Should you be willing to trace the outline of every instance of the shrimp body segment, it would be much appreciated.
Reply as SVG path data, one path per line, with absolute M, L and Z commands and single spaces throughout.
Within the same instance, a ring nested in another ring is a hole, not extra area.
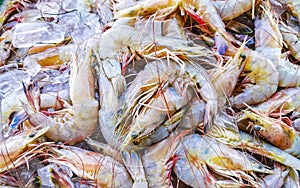
M 102 155 L 102 154 L 90 151 L 85 150 L 77 147 L 69 146 L 62 146 L 62 149 L 52 148 L 50 149 L 54 151 L 52 152 L 59 157 L 47 159 L 51 162 L 68 166 L 76 175 L 85 179 L 89 179 L 95 181 L 99 187 L 132 187 L 132 181 L 124 166 L 115 160 L 111 157 Z

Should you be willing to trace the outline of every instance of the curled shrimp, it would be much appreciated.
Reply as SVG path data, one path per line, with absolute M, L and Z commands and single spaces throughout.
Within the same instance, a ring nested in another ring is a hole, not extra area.
M 249 156 L 226 145 L 219 142 L 215 139 L 211 137 L 205 136 L 201 136 L 197 134 L 193 134 L 184 137 L 182 144 L 179 145 L 176 151 L 176 157 L 178 158 L 176 163 L 175 168 L 179 171 L 186 166 L 188 166 L 192 169 L 191 165 L 198 167 L 205 164 L 216 173 L 222 176 L 233 179 L 238 178 L 235 180 L 242 179 L 246 180 L 254 186 L 257 184 L 253 177 L 247 174 L 248 173 L 258 172 L 267 173 L 269 174 L 274 172 L 267 167 L 263 165 Z M 209 186 L 209 181 L 214 181 L 214 178 L 209 177 L 204 175 L 203 179 L 207 177 L 207 184 L 203 186 Z M 190 179 L 196 181 L 191 169 L 189 175 L 192 176 Z M 178 162 L 183 158 L 186 162 L 184 163 Z
M 74 143 L 82 140 L 88 136 L 92 134 L 96 126 L 98 117 L 97 110 L 98 112 L 98 102 L 94 96 L 94 77 L 92 71 L 91 64 L 93 60 L 91 56 L 91 51 L 88 46 L 84 51 L 79 57 L 79 62 L 74 60 L 71 65 L 70 92 L 70 98 L 72 102 L 72 106 L 65 101 L 61 101 L 64 105 L 64 109 L 49 114 L 45 113 L 39 111 L 39 104 L 31 104 L 31 106 L 23 105 L 23 107 L 28 115 L 29 119 L 32 124 L 36 126 L 41 125 L 46 126 L 44 125 L 51 126 L 49 130 L 46 134 L 46 136 L 55 141 L 72 141 L 69 143 Z M 38 92 L 40 91 L 28 91 L 29 93 Z M 38 89 L 33 87 L 33 90 L 37 90 Z M 33 100 L 28 97 L 30 102 Z M 28 93 L 26 96 L 30 96 Z
M 275 67 L 271 61 L 265 57 L 261 56 L 258 52 L 248 49 L 244 49 L 243 54 L 247 57 L 244 61 L 245 65 L 242 74 L 245 77 L 240 86 L 236 88 L 233 94 L 239 89 L 243 90 L 238 93 L 238 94 L 231 97 L 230 102 L 234 107 L 238 108 L 245 107 L 245 104 L 251 105 L 260 103 L 268 99 L 271 95 L 275 93 L 277 89 L 279 80 L 279 74 Z M 232 51 L 230 49 L 229 54 L 236 52 L 236 50 Z
M 132 187 L 132 181 L 124 166 L 115 160 L 111 157 L 102 155 L 102 154 L 82 149 L 77 147 L 69 146 L 60 146 L 60 149 L 54 147 L 50 150 L 58 157 L 52 156 L 54 157 L 46 160 L 53 163 L 69 166 L 68 167 L 78 176 L 87 179 L 94 180 L 97 184 L 98 187 Z
M 38 128 L 34 128 L 26 130 L 25 130 L 19 134 L 11 136 L 5 140 L 0 143 L 0 152 L 1 150 L 0 159 L 0 172 L 4 172 L 8 170 L 16 167 L 26 162 L 24 158 L 18 158 L 19 155 L 23 153 L 27 149 L 28 145 L 32 143 L 47 132 L 49 128 L 50 127 L 45 127 L 40 129 Z

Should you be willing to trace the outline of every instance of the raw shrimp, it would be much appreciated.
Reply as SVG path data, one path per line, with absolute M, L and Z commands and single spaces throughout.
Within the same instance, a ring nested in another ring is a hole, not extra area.
M 133 150 L 129 151 L 124 150 L 123 149 L 122 154 L 124 160 L 125 166 L 129 172 L 131 176 L 134 181 L 132 188 L 147 188 L 148 186 L 148 181 L 147 181 L 145 173 L 143 163 L 142 165 L 141 157 L 138 153 Z
M 248 118 L 256 124 L 250 123 L 249 124 L 251 129 L 253 129 L 254 128 L 257 133 L 266 140 L 271 143 L 275 146 L 287 152 L 294 156 L 299 157 L 300 155 L 299 137 L 299 133 L 297 132 L 291 127 L 285 124 L 285 123 L 278 119 L 274 119 L 264 114 L 258 112 L 253 110 L 253 112 L 248 110 L 245 110 L 243 115 L 239 118 L 239 121 L 243 120 Z
M 167 89 L 164 94 L 165 99 L 156 100 L 158 104 L 153 103 L 153 106 L 146 106 L 146 111 L 142 114 L 137 116 L 137 121 L 133 121 L 133 125 L 124 143 L 125 145 L 129 143 L 131 139 L 142 137 L 155 129 L 153 125 L 162 123 L 162 120 L 166 118 L 168 112 L 171 114 L 188 104 L 188 103 L 196 92 L 206 103 L 204 119 L 204 133 L 208 132 L 211 128 L 213 120 L 217 112 L 217 94 L 206 73 L 202 68 L 193 63 L 188 62 L 181 68 L 177 63 L 173 62 L 158 61 L 147 64 L 145 68 L 136 78 L 133 82 L 131 87 L 128 88 L 129 94 L 126 93 L 124 98 L 125 104 L 121 109 L 126 112 L 123 114 L 128 114 L 132 107 L 128 108 L 126 103 L 133 104 L 137 103 L 145 87 L 150 87 L 146 95 L 147 96 L 151 91 L 150 96 L 152 96 L 152 90 L 157 91 L 162 83 L 162 89 L 170 84 L 176 89 Z M 140 117 L 151 117 L 151 120 L 144 120 Z M 139 109 L 133 109 L 133 114 Z M 149 74 L 149 79 L 145 76 Z
M 286 1 L 288 3 L 288 7 L 291 11 L 294 17 L 295 16 L 298 20 L 299 25 L 300 23 L 300 2 L 297 0 L 285 0 L 284 2 Z
M 278 26 L 282 35 L 284 41 L 287 46 L 288 49 L 293 57 L 298 61 L 300 61 L 300 37 L 299 32 L 292 28 L 293 27 L 288 26 L 282 22 L 281 23 L 280 21 Z
M 61 149 L 55 148 L 54 147 L 50 149 L 57 157 L 47 159 L 47 161 L 54 163 L 68 166 L 77 176 L 87 179 L 93 180 L 97 183 L 97 187 L 132 187 L 132 181 L 124 166 L 112 158 L 111 157 L 102 155 L 102 154 L 86 150 L 77 147 L 67 146 L 61 146 L 60 145 Z
M 238 108 L 245 107 L 245 104 L 251 105 L 253 104 L 257 104 L 266 100 L 273 94 L 276 92 L 279 78 L 279 74 L 272 62 L 268 59 L 257 52 L 249 49 L 244 49 L 243 54 L 246 56 L 244 69 L 242 74 L 244 74 L 245 78 L 243 82 L 247 82 L 241 84 L 242 91 L 236 95 L 230 98 L 230 102 L 234 107 Z M 235 54 L 236 50 L 231 51 L 231 50 L 227 52 L 232 55 Z
M 121 10 L 114 15 L 118 18 L 122 17 L 143 16 L 148 16 L 155 13 L 160 11 L 162 9 L 170 7 L 171 11 L 175 10 L 179 7 L 183 7 L 187 12 L 191 12 L 191 7 L 195 8 L 198 15 L 193 16 L 200 20 L 199 16 L 200 17 L 207 22 L 210 27 L 215 33 L 215 40 L 218 51 L 221 55 L 224 54 L 227 48 L 227 41 L 234 41 L 232 36 L 227 33 L 225 29 L 225 25 L 223 22 L 211 0 L 191 0 L 193 1 L 185 0 L 170 0 L 166 1 L 162 0 L 147 0 L 139 3 L 131 7 Z
M 46 134 L 46 136 L 55 141 L 61 141 L 66 142 L 75 143 L 82 140 L 88 136 L 92 134 L 96 126 L 98 117 L 97 110 L 98 112 L 98 102 L 94 96 L 94 77 L 92 71 L 91 64 L 93 60 L 91 52 L 90 47 L 86 46 L 87 49 L 84 49 L 82 53 L 79 57 L 79 62 L 73 60 L 71 67 L 70 90 L 70 98 L 72 102 L 72 107 L 66 101 L 62 101 L 65 108 L 61 110 L 49 113 L 51 115 L 45 115 L 48 113 L 42 113 L 37 109 L 39 104 L 31 104 L 31 107 L 23 104 L 23 107 L 28 115 L 30 122 L 36 126 L 41 125 L 46 126 L 50 126 L 49 130 Z M 40 91 L 27 91 L 31 93 Z M 38 89 L 33 87 L 32 90 L 36 90 Z M 29 103 L 31 100 L 29 96 Z
M 260 172 L 269 174 L 274 172 L 265 166 L 244 153 L 236 150 L 224 144 L 219 142 L 213 138 L 206 136 L 201 136 L 197 134 L 193 134 L 184 137 L 181 145 L 179 145 L 176 151 L 177 163 L 176 161 L 175 167 L 177 172 L 181 170 L 185 166 L 189 166 L 193 169 L 191 165 L 198 167 L 203 164 L 205 164 L 211 168 L 214 172 L 222 176 L 234 179 L 235 176 L 237 181 L 242 179 L 246 180 L 250 183 L 255 186 L 257 184 L 253 177 L 246 173 Z M 186 169 L 185 174 L 179 175 L 179 179 L 182 176 L 193 176 L 189 179 L 194 181 L 195 176 L 192 170 L 188 171 Z M 206 182 L 202 181 L 206 183 L 210 181 L 214 181 L 213 178 L 202 175 L 202 178 L 208 178 Z M 186 158 L 186 162 L 181 162 L 179 161 Z M 206 184 L 207 188 L 208 187 L 213 185 Z M 196 187 L 201 187 L 201 184 Z
M 299 113 L 300 113 L 300 103 L 299 99 L 300 95 L 300 87 L 295 87 L 297 88 L 290 88 L 279 91 L 274 94 L 271 98 L 264 102 L 254 107 L 256 110 L 264 114 L 268 114 L 272 117 L 276 117 L 277 118 L 283 115 L 285 115 L 292 112 Z
M 258 14 L 255 20 L 255 50 L 265 57 L 268 57 L 277 69 L 279 63 L 281 60 L 281 52 L 283 44 L 283 39 L 278 26 L 278 21 L 276 21 L 270 10 L 270 4 L 266 1 L 262 1 L 260 5 L 260 14 Z
M 173 62 L 169 64 L 180 72 L 167 72 L 159 75 L 154 61 L 147 67 L 152 67 L 151 69 L 147 68 L 146 69 L 144 77 L 141 72 L 138 80 L 134 81 L 129 89 L 125 93 L 120 102 L 119 101 L 119 95 L 123 92 L 125 87 L 124 78 L 121 73 L 121 68 L 117 58 L 124 48 L 124 46 L 131 48 L 133 52 L 137 51 L 140 56 L 145 56 L 152 59 L 157 55 L 170 57 L 167 55 L 171 53 L 186 56 L 202 56 L 206 55 L 200 50 L 204 48 L 196 45 L 188 46 L 187 41 L 179 39 L 172 39 L 165 37 L 155 37 L 155 41 L 150 35 L 141 35 L 136 29 L 125 25 L 117 27 L 114 27 L 105 32 L 102 36 L 98 51 L 95 53 L 98 57 L 99 63 L 98 73 L 100 89 L 100 104 L 101 108 L 99 112 L 100 126 L 103 134 L 107 142 L 110 143 L 116 142 L 116 134 L 111 132 L 116 128 L 122 131 L 122 127 L 118 128 L 120 123 L 128 117 L 137 102 L 138 97 L 142 96 L 145 89 L 152 88 L 152 90 L 149 90 L 150 94 L 154 92 L 153 88 L 158 90 L 158 86 L 168 79 L 167 75 L 172 75 L 172 78 L 176 78 L 175 74 L 182 75 L 180 66 Z M 210 124 L 210 116 L 214 116 L 216 109 L 216 94 L 214 89 L 210 82 L 206 72 L 201 68 L 196 65 L 187 62 L 186 73 L 182 74 L 192 78 L 195 74 L 195 80 L 191 80 L 195 86 L 199 83 L 200 94 L 208 104 L 205 119 L 205 125 Z M 161 67 L 167 68 L 162 61 L 158 59 L 157 62 Z M 153 48 L 154 42 L 157 49 L 162 49 L 156 52 Z M 119 103 L 123 105 L 116 110 L 116 104 Z M 117 115 L 122 117 L 116 122 L 116 120 Z M 195 72 L 193 66 L 196 66 L 197 72 Z M 147 47 L 149 50 L 142 50 Z M 178 59 L 175 55 L 172 58 Z M 120 36 L 120 31 L 124 31 Z M 153 47 L 149 48 L 149 44 Z M 101 46 L 105 46 L 105 48 L 101 48 Z M 161 79 L 162 83 L 159 82 Z
M 295 87 L 300 86 L 300 69 L 299 65 L 298 65 L 291 63 L 287 57 L 286 57 L 281 60 L 277 69 L 279 73 L 279 81 L 278 85 L 281 87 Z
M 224 1 L 219 0 L 213 2 L 215 6 L 220 14 L 220 16 L 224 21 L 231 20 L 235 18 L 252 9 L 253 10 L 254 10 L 254 6 L 258 4 L 261 1 L 259 0 L 222 0 Z
M 0 59 L 1 63 L 0 65 L 2 66 L 6 64 L 6 61 L 9 57 L 11 53 L 12 47 L 13 49 L 12 40 L 12 32 L 13 31 L 9 30 L 5 32 L 1 35 L 0 40 Z
M 173 132 L 168 138 L 148 148 L 144 151 L 144 155 L 142 156 L 142 160 L 144 167 L 149 187 L 173 187 L 171 182 L 170 179 L 171 172 L 171 168 L 176 160 L 177 159 L 171 160 L 170 160 L 173 155 L 174 155 L 177 146 L 181 137 L 188 133 L 187 132 L 183 132 L 180 134 Z
M 10 136 L 10 137 L 0 143 L 0 152 L 1 150 L 0 159 L 0 173 L 16 167 L 26 162 L 24 158 L 17 157 L 25 151 L 30 143 L 32 143 L 47 132 L 49 128 L 50 127 L 45 127 L 40 129 L 39 128 L 35 128 L 26 130 L 17 135 Z
M 244 66 L 244 64 L 242 63 L 245 59 L 246 58 L 244 54 L 243 55 L 243 51 L 245 44 L 244 42 L 243 44 L 234 56 L 233 59 L 231 59 L 226 63 L 224 67 L 221 67 L 214 72 L 210 74 L 212 81 L 215 86 L 218 93 L 219 108 L 223 108 L 223 107 L 227 102 L 229 99 L 229 97 L 232 93 L 237 83 L 239 76 L 243 70 Z

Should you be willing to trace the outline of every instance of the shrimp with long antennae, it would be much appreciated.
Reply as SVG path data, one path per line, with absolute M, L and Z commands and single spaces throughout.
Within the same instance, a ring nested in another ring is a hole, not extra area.
M 148 99 L 162 86 L 169 87 L 171 81 L 168 75 L 172 75 L 172 79 L 176 80 L 176 74 L 186 76 L 188 83 L 184 80 L 180 81 L 180 75 L 177 82 L 178 86 L 172 86 L 180 91 L 186 91 L 185 87 L 192 85 L 198 89 L 198 93 L 204 100 L 207 104 L 207 108 L 205 118 L 205 128 L 209 129 L 211 124 L 211 120 L 216 112 L 217 104 L 217 96 L 214 87 L 211 83 L 206 71 L 195 63 L 188 61 L 187 57 L 192 56 L 200 57 L 205 55 L 202 51 L 203 47 L 196 45 L 188 45 L 186 40 L 155 36 L 155 38 L 146 34 L 141 34 L 133 27 L 122 25 L 123 26 L 113 27 L 104 33 L 98 46 L 95 54 L 99 61 L 98 68 L 98 73 L 100 89 L 100 108 L 99 115 L 100 127 L 107 142 L 111 145 L 118 145 L 118 135 L 123 128 L 122 124 L 136 107 L 137 102 L 141 99 Z M 125 45 L 129 47 L 124 50 L 131 49 L 132 52 L 136 52 L 141 56 L 155 61 L 146 66 L 142 72 L 146 75 L 140 74 L 126 91 L 120 99 L 120 94 L 124 92 L 125 84 L 117 54 L 122 54 Z M 154 130 L 154 126 L 148 127 L 143 125 L 141 130 L 137 130 L 142 138 L 150 133 Z M 168 63 L 163 59 L 158 59 L 156 56 L 168 59 L 172 59 L 176 62 Z M 170 69 L 166 72 L 161 71 L 168 67 L 174 68 L 175 72 Z M 126 142 L 130 143 L 130 136 L 128 135 Z M 121 36 L 119 31 L 126 31 Z M 186 59 L 184 62 L 177 55 Z M 120 130 L 116 133 L 111 131 L 113 130 Z M 176 97 L 169 101 L 176 100 Z M 117 102 L 121 105 L 117 107 Z M 156 109 L 157 113 L 160 110 Z M 145 132 L 145 127 L 148 130 Z M 143 134 L 139 133 L 146 132 Z M 184 104 L 179 105 L 184 106 Z
M 265 173 L 269 174 L 274 172 L 271 170 L 266 166 L 265 166 L 244 153 L 236 150 L 222 143 L 211 137 L 205 136 L 201 136 L 197 134 L 193 134 L 184 137 L 182 144 L 179 145 L 176 151 L 177 162 L 174 168 L 182 168 L 178 164 L 185 165 L 189 165 L 200 166 L 201 164 L 205 164 L 216 173 L 228 178 L 238 181 L 243 179 L 247 181 L 254 186 L 257 184 L 255 180 L 252 176 L 246 173 L 254 174 L 252 173 L 257 172 Z M 182 159 L 186 158 L 187 164 L 178 162 Z M 206 181 L 212 181 L 215 179 L 211 178 Z M 191 171 L 190 175 L 194 177 L 192 170 Z M 205 176 L 201 178 L 209 178 Z
M 4 172 L 8 170 L 16 167 L 20 165 L 25 163 L 24 158 L 18 158 L 19 155 L 27 149 L 28 145 L 32 143 L 40 137 L 42 136 L 48 131 L 49 127 L 45 127 L 40 129 L 40 127 L 38 128 L 34 128 L 26 130 L 25 130 L 17 135 L 10 136 L 9 138 L 5 140 L 0 143 L 0 172 Z
M 118 11 L 115 15 L 116 18 L 124 17 L 141 16 L 148 16 L 153 14 L 164 8 L 173 7 L 172 10 L 176 10 L 178 8 L 191 12 L 190 10 L 196 9 L 198 15 L 193 17 L 200 17 L 207 22 L 209 26 L 215 33 L 215 41 L 218 52 L 223 55 L 227 49 L 228 41 L 234 42 L 233 37 L 227 33 L 225 29 L 225 25 L 223 22 L 211 0 L 170 0 L 166 1 L 162 0 L 146 0 L 139 3 L 131 7 Z
M 59 111 L 56 111 L 52 113 L 40 112 L 38 108 L 39 104 L 32 103 L 28 106 L 24 104 L 23 106 L 29 118 L 30 122 L 36 126 L 43 125 L 51 126 L 49 130 L 46 134 L 46 136 L 55 141 L 59 141 L 75 143 L 84 139 L 92 134 L 97 125 L 98 113 L 97 115 L 98 107 L 98 102 L 94 96 L 94 77 L 92 71 L 91 63 L 93 62 L 90 46 L 85 46 L 85 47 L 78 57 L 78 60 L 74 59 L 71 64 L 70 93 L 70 98 L 72 102 L 72 106 L 65 101 L 61 100 L 65 108 Z M 37 87 L 32 87 L 32 90 L 27 91 L 27 96 L 30 96 L 30 93 L 39 92 Z M 29 102 L 33 100 L 28 97 Z M 75 52 L 71 52 L 71 54 Z

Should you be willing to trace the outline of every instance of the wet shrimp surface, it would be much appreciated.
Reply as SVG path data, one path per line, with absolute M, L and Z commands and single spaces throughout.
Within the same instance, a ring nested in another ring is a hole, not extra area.
M 104 187 L 134 188 L 179 187 L 210 187 L 300 187 L 299 177 L 300 165 L 300 117 L 300 3 L 295 0 L 230 0 L 89 0 L 8 0 L 0 2 L 0 122 L 0 187 Z

